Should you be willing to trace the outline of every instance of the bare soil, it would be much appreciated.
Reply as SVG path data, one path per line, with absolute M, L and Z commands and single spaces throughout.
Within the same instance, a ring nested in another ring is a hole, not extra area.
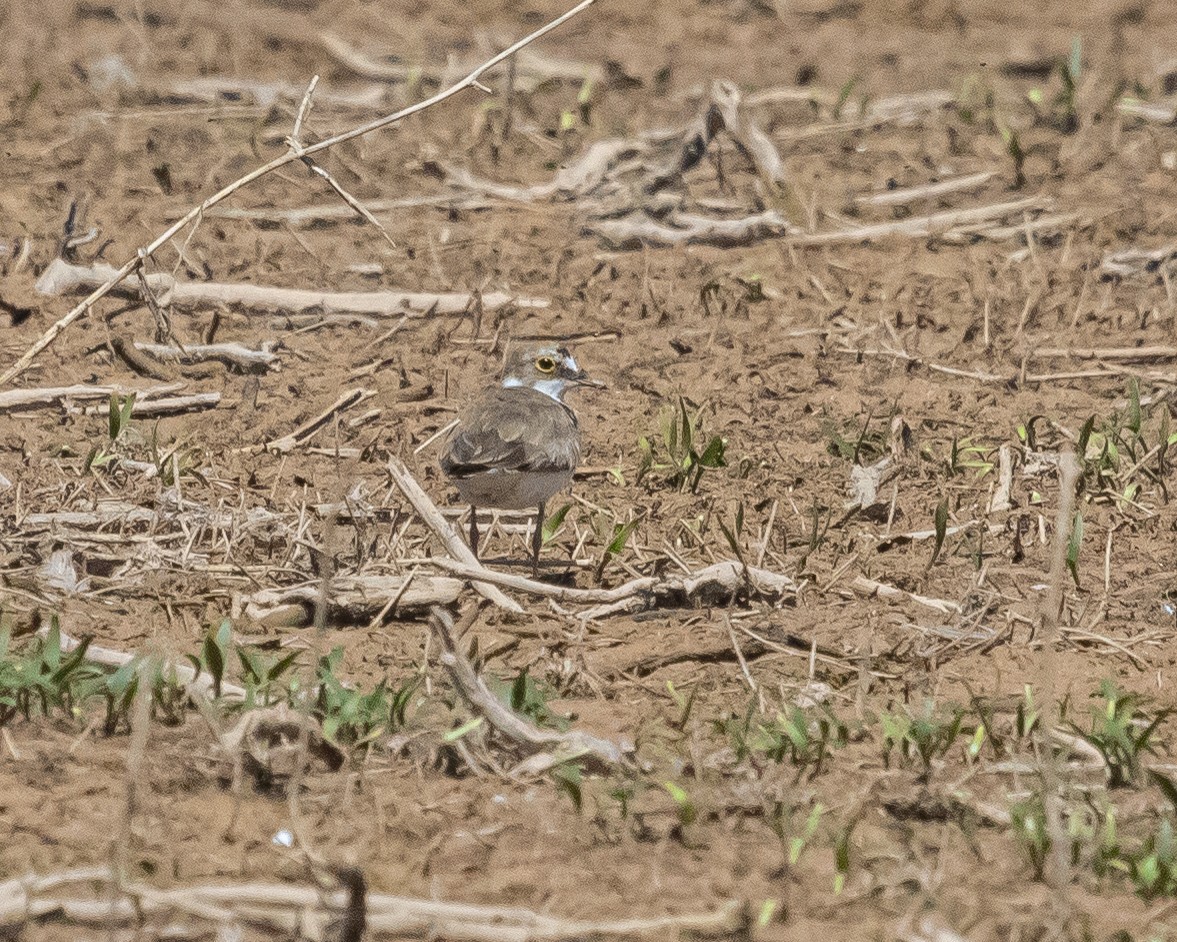
M 547 578 L 589 587 L 612 523 L 643 516 L 623 555 L 604 566 L 603 584 L 732 557 L 722 530 L 743 510 L 742 553 L 769 569 L 807 578 L 795 605 L 666 610 L 581 624 L 534 599 L 522 618 L 486 611 L 474 629 L 487 671 L 509 678 L 525 668 L 556 691 L 552 706 L 589 730 L 634 740 L 646 769 L 623 816 L 611 776 L 585 776 L 581 807 L 552 782 L 455 771 L 419 752 L 373 751 L 303 782 L 307 837 L 323 859 L 362 868 L 372 889 L 459 901 L 513 904 L 586 920 L 710 909 L 729 899 L 783 901 L 763 939 L 897 938 L 929 911 L 968 939 L 1171 937 L 1171 908 L 1141 901 L 1125 880 L 1078 872 L 1064 903 L 1035 876 L 1013 833 L 985 816 L 1028 795 L 1034 782 L 965 762 L 962 743 L 924 773 L 918 762 L 884 764 L 876 729 L 835 752 L 822 774 L 795 779 L 790 765 L 732 773 L 721 723 L 760 696 L 768 713 L 818 691 L 848 720 L 984 696 L 1011 715 L 1026 686 L 1054 682 L 1081 725 L 1103 679 L 1170 707 L 1177 558 L 1171 475 L 1151 457 L 1127 502 L 1085 482 L 1078 585 L 1068 576 L 1062 622 L 1070 630 L 1045 669 L 1038 623 L 1058 489 L 1052 468 L 1032 475 L 1031 452 L 1058 452 L 1094 414 L 1100 424 L 1125 411 L 1137 377 L 1152 449 L 1175 378 L 1171 359 L 1041 357 L 1043 348 L 1137 348 L 1173 344 L 1175 299 L 1159 272 L 1107 279 L 1099 264 L 1113 250 L 1161 247 L 1177 238 L 1177 131 L 1117 114 L 1118 93 L 1161 95 L 1177 9 L 1160 2 L 682 3 L 600 3 L 532 49 L 549 58 L 610 66 L 580 114 L 576 77 L 515 95 L 507 134 L 503 101 L 470 93 L 325 156 L 322 163 L 362 201 L 438 194 L 445 187 L 427 168 L 438 158 L 504 183 L 541 183 L 590 141 L 686 124 L 711 80 L 728 79 L 747 91 L 801 84 L 832 99 L 853 80 L 838 118 L 801 102 L 757 108 L 789 171 L 793 221 L 824 229 L 1041 195 L 1081 218 L 1052 233 L 958 242 L 931 237 L 805 248 L 777 238 L 729 248 L 702 246 L 613 251 L 585 232 L 576 203 L 492 201 L 479 211 L 422 205 L 380 215 L 396 246 L 355 220 L 307 227 L 210 218 L 154 262 L 182 278 L 336 290 L 482 291 L 551 299 L 550 307 L 363 323 L 310 325 L 257 311 L 204 309 L 172 314 L 178 337 L 258 343 L 280 341 L 281 370 L 242 376 L 221 367 L 184 377 L 184 392 L 221 392 L 216 409 L 137 421 L 124 453 L 149 461 L 151 438 L 191 456 L 181 499 L 242 514 L 261 507 L 291 524 L 225 541 L 182 515 L 158 532 L 28 527 L 27 514 L 91 508 L 105 498 L 163 508 L 166 485 L 139 470 L 85 471 L 87 453 L 108 443 L 107 418 L 57 406 L 0 414 L 5 607 L 18 629 L 53 611 L 66 631 L 124 651 L 195 652 L 208 626 L 233 613 L 233 595 L 319 577 L 324 550 L 342 570 L 404 571 L 403 558 L 437 551 L 387 478 L 387 457 L 401 456 L 440 505 L 458 507 L 425 443 L 496 373 L 507 337 L 570 337 L 579 362 L 609 388 L 575 394 L 586 446 L 573 509 L 545 553 Z M 78 205 L 76 260 L 121 263 L 201 198 L 281 151 L 309 76 L 323 76 L 306 135 L 313 141 L 415 100 L 423 88 L 367 83 L 326 52 L 324 32 L 437 77 L 451 58 L 468 63 L 558 14 L 560 4 L 44 0 L 1 10 L 0 183 L 0 365 L 14 361 L 74 300 L 36 294 L 35 277 L 60 251 L 71 204 Z M 131 849 L 137 878 L 163 886 L 218 879 L 307 881 L 304 861 L 271 841 L 290 821 L 282 794 L 227 785 L 204 724 L 194 712 L 179 726 L 152 725 Z M 60 717 L 13 721 L 0 751 L 0 879 L 107 861 L 122 831 L 128 736 Z M 140 302 L 108 298 L 63 333 L 16 385 L 154 384 L 111 354 L 110 338 L 152 339 L 153 316 Z M 637 480 L 638 437 L 657 435 L 660 413 L 685 395 L 708 431 L 725 437 L 728 467 L 706 472 L 695 495 Z M 328 643 L 345 647 L 344 675 L 362 685 L 424 672 L 445 688 L 426 622 L 396 617 L 376 626 L 332 625 Z M 760 187 L 745 154 L 721 141 L 688 179 L 693 196 L 748 202 Z M 903 422 L 912 440 L 874 514 L 846 512 L 854 443 L 865 466 L 888 452 Z M 260 181 L 230 205 L 276 208 L 340 203 L 323 183 L 296 165 Z M 1035 119 L 1027 92 L 1059 93 L 1057 71 L 1078 36 L 1083 44 L 1075 129 Z M 978 188 L 894 210 L 855 203 L 856 196 L 994 170 Z M 899 122 L 855 120 L 864 101 L 943 88 L 958 104 Z M 950 466 L 954 441 L 989 462 L 1003 443 L 1017 456 L 1012 509 L 988 513 L 997 474 Z M 287 434 L 355 387 L 376 392 L 286 455 L 250 448 Z M 793 833 L 817 801 L 827 818 L 795 867 L 770 820 L 778 801 L 794 810 Z M 87 590 L 54 598 L 37 579 L 38 568 L 60 547 L 71 549 Z M 182 86 L 207 76 L 288 87 L 271 103 L 250 91 L 199 103 Z M 966 607 L 961 617 L 853 591 L 857 576 Z M 1125 821 L 1153 821 L 1168 805 L 1143 786 L 1111 794 Z M 491 563 L 524 573 L 525 533 L 495 533 L 486 551 Z M 375 508 L 369 522 L 330 524 L 313 508 L 353 495 Z M 265 627 L 238 617 L 234 630 L 261 643 L 312 643 L 310 629 Z M 930 529 L 943 499 L 954 527 L 933 565 L 933 540 L 891 537 Z M 331 104 L 327 92 L 377 88 L 384 97 L 368 110 Z M 1026 155 L 1020 189 L 1001 124 L 1016 128 Z M 848 876 L 835 894 L 837 836 L 850 826 Z M 663 781 L 689 789 L 698 816 L 687 825 Z M 72 929 L 31 924 L 23 937 L 56 940 Z M 950 639 L 981 627 L 997 639 L 984 647 Z M 684 729 L 670 689 L 696 698 Z M 1093 802 L 1110 794 L 1089 772 Z

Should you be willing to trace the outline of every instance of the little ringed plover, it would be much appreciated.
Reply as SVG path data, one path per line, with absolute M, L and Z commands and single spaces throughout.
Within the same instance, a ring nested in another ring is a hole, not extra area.
M 489 389 L 462 411 L 457 424 L 448 437 L 440 462 L 443 472 L 457 488 L 463 500 L 470 504 L 470 546 L 478 554 L 477 508 L 482 507 L 512 510 L 539 508 L 531 546 L 533 572 L 537 573 L 546 501 L 569 485 L 580 458 L 580 434 L 575 412 L 562 400 L 566 391 L 577 386 L 602 386 L 589 379 L 566 348 L 555 343 L 518 348 L 508 353 L 500 386 Z

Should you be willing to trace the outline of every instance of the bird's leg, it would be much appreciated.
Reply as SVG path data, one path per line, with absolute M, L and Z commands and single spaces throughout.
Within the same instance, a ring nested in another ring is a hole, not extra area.
M 470 512 L 469 541 L 470 547 L 475 559 L 478 559 L 479 539 L 479 533 L 477 523 L 477 508 L 471 505 Z
M 545 502 L 541 502 L 538 506 L 537 515 L 532 540 L 532 568 L 533 576 L 539 577 L 539 558 L 542 545 L 542 530 L 545 514 Z

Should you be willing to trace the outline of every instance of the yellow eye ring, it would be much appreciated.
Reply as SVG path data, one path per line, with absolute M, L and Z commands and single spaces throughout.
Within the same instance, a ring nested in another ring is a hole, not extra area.
M 556 364 L 553 358 L 545 356 L 536 359 L 536 368 L 543 373 L 549 373 L 554 372 L 556 368 Z

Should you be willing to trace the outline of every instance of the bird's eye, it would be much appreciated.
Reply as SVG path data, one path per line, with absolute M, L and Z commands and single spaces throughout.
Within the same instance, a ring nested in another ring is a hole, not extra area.
M 536 361 L 536 366 L 539 371 L 545 373 L 549 373 L 554 372 L 556 368 L 556 364 L 553 358 L 546 356 L 541 356 Z

